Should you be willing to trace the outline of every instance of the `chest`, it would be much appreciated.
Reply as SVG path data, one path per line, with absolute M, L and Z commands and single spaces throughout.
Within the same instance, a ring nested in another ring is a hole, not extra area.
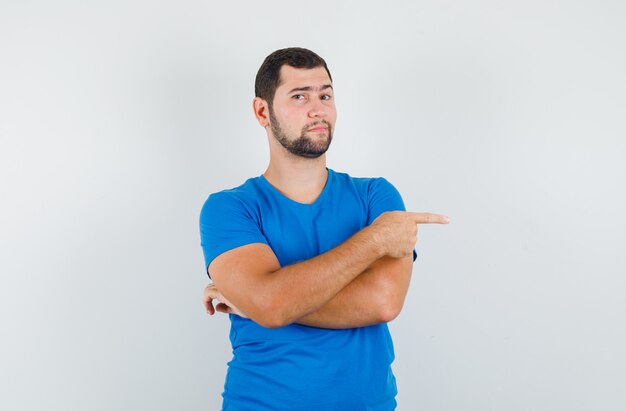
M 260 221 L 261 229 L 282 266 L 312 258 L 333 248 L 340 244 L 366 225 L 368 212 L 366 203 L 354 193 L 349 192 L 329 197 L 323 202 L 314 204 L 282 203 L 278 201 L 271 202 L 260 210 Z

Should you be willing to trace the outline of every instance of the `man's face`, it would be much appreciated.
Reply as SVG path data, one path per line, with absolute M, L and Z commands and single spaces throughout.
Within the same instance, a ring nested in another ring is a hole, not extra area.
M 297 156 L 309 158 L 317 158 L 326 152 L 332 140 L 332 134 L 336 119 L 336 112 L 331 81 L 325 69 L 321 67 L 310 69 L 299 69 L 284 65 L 280 72 L 280 84 L 276 90 L 273 102 L 269 106 L 270 127 L 273 135 L 287 151 Z

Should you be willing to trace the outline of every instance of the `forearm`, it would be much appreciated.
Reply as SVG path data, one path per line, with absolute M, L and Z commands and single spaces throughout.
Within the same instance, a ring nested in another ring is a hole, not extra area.
M 255 306 L 263 310 L 265 317 L 263 321 L 269 326 L 282 326 L 293 322 L 320 309 L 330 301 L 343 289 L 378 259 L 382 257 L 383 253 L 372 237 L 373 233 L 366 227 L 338 246 L 314 258 L 281 268 L 267 275 L 254 296 L 259 299 Z M 250 318 L 255 318 L 253 313 Z
M 398 315 L 402 308 L 410 281 L 412 269 L 412 257 L 397 258 L 383 257 L 373 264 L 338 293 L 326 304 L 314 312 L 298 319 L 297 323 L 314 327 L 335 329 L 361 327 L 391 321 Z

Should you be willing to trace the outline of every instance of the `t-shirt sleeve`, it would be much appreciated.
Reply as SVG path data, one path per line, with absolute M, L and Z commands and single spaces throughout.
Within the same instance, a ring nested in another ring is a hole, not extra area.
M 405 205 L 399 192 L 391 183 L 384 178 L 376 178 L 371 181 L 368 193 L 368 198 L 369 204 L 367 225 L 369 225 L 384 212 L 391 211 L 406 211 Z M 417 259 L 417 254 L 416 250 L 413 250 L 413 260 Z
M 244 202 L 231 193 L 225 192 L 219 192 L 209 196 L 202 209 L 200 216 L 200 228 L 201 244 L 207 270 L 211 262 L 222 253 L 241 246 L 252 243 L 263 243 L 268 244 L 267 240 L 262 233 L 258 223 Z

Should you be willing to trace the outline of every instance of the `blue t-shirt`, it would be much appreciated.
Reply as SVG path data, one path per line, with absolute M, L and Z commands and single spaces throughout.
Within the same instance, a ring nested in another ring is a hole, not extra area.
M 223 410 L 298 410 L 387 411 L 395 409 L 396 383 L 391 368 L 394 352 L 387 324 L 347 329 L 325 329 L 294 324 L 274 329 L 264 328 L 251 320 L 230 314 L 231 326 L 230 336 L 234 358 L 229 362 L 223 397 Z M 203 207 L 200 219 L 201 241 L 207 268 L 215 257 L 228 250 L 251 243 L 264 243 L 270 245 L 282 267 L 312 258 L 335 247 L 372 222 L 384 211 L 405 210 L 400 194 L 385 178 L 356 178 L 328 169 L 327 182 L 319 197 L 311 204 L 298 203 L 283 195 L 262 176 L 249 179 L 241 186 L 210 195 Z

